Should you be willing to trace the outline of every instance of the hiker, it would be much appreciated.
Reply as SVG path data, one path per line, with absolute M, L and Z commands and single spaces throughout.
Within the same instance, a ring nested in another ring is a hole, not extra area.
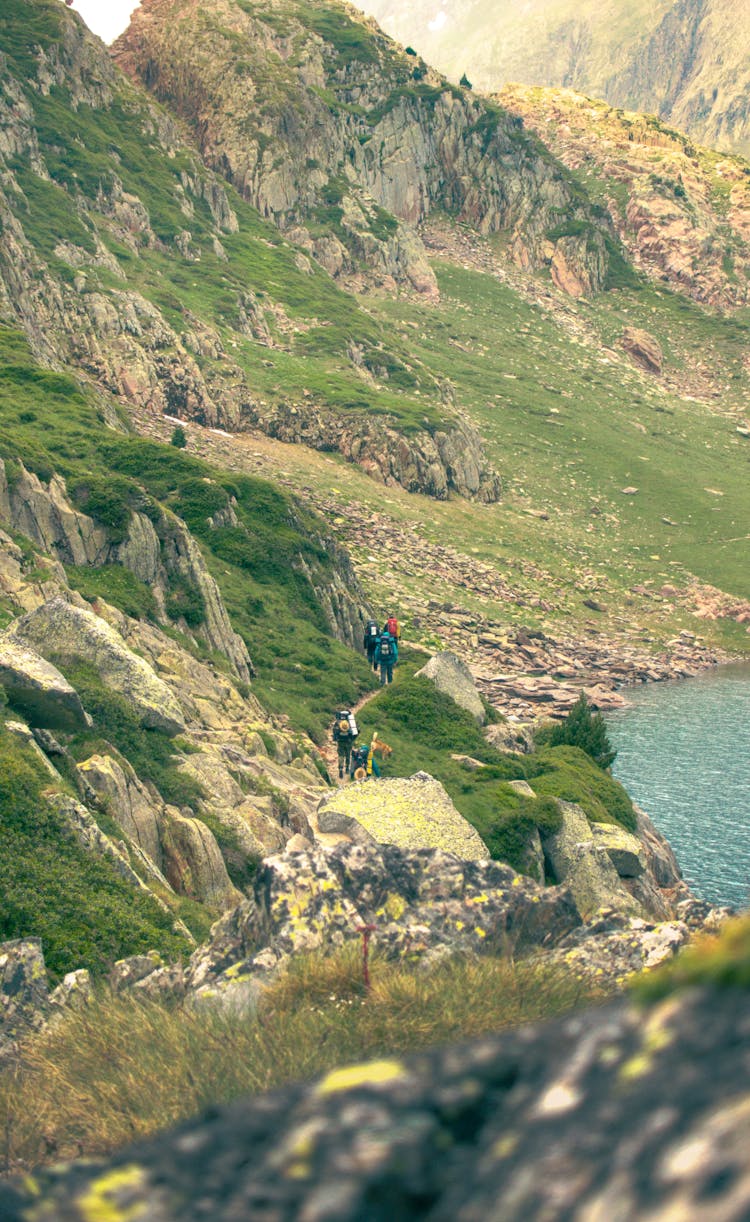
M 364 647 L 369 664 L 372 665 L 374 670 L 377 671 L 377 666 L 374 662 L 374 655 L 379 635 L 380 635 L 377 622 L 370 618 L 365 625 L 364 634 Z
M 379 638 L 377 644 L 374 656 L 375 663 L 380 669 L 380 680 L 381 686 L 393 682 L 393 670 L 398 660 L 398 647 L 396 638 L 387 631 L 384 631 Z
M 367 779 L 368 775 L 380 776 L 380 771 L 374 759 L 370 754 L 370 745 L 365 744 L 352 748 L 350 774 L 351 779 L 362 780 Z
M 343 778 L 345 769 L 348 773 L 350 769 L 352 748 L 355 739 L 358 735 L 358 729 L 354 715 L 349 709 L 344 709 L 337 712 L 332 732 L 333 740 L 337 743 L 338 771 L 339 778 Z
M 378 738 L 378 734 L 374 733 L 371 744 L 355 747 L 352 751 L 352 759 L 350 775 L 352 779 L 359 781 L 365 780 L 373 776 L 377 778 L 381 777 L 380 767 L 376 758 L 376 752 L 380 752 L 385 761 L 392 753 L 392 749 L 389 745 Z
M 397 643 L 400 640 L 401 636 L 400 626 L 397 618 L 393 615 L 389 615 L 385 623 L 382 631 L 390 634 Z

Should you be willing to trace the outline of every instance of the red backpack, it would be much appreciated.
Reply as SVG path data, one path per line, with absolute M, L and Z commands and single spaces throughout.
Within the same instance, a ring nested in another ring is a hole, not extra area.
M 396 617 L 392 616 L 388 618 L 386 626 L 389 633 L 397 640 L 399 636 L 399 626 Z

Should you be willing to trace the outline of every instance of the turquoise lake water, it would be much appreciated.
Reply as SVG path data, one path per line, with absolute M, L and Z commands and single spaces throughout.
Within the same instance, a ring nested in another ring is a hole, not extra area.
M 686 880 L 697 895 L 710 901 L 747 909 L 750 904 L 750 665 L 720 667 L 695 679 L 657 683 L 622 690 L 630 705 L 605 715 L 609 736 L 618 753 L 612 772 L 672 844 Z

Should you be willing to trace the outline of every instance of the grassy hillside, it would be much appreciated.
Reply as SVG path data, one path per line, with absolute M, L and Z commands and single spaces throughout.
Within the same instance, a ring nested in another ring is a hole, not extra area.
M 66 479 L 74 502 L 106 529 L 112 541 L 123 538 L 133 509 L 148 511 L 155 502 L 183 518 L 202 545 L 206 559 L 222 591 L 234 625 L 247 642 L 258 673 L 257 692 L 273 711 L 289 713 L 294 725 L 319 737 L 328 722 L 331 708 L 366 690 L 372 679 L 365 664 L 331 636 L 304 567 L 324 573 L 333 563 L 324 546 L 325 524 L 273 485 L 250 476 L 239 477 L 217 470 L 181 450 L 105 429 L 96 403 L 69 375 L 45 370 L 35 361 L 22 334 L 0 326 L 0 456 L 6 460 L 11 480 L 17 459 L 46 481 L 55 471 Z M 102 596 L 127 611 L 147 618 L 155 612 L 149 589 L 117 565 L 99 569 L 70 572 L 71 581 L 89 597 Z M 199 623 L 202 612 L 193 592 L 176 584 L 166 605 L 175 620 Z M 211 527 L 207 519 L 229 503 L 234 497 L 238 526 Z M 201 644 L 182 638 L 187 647 L 200 650 Z

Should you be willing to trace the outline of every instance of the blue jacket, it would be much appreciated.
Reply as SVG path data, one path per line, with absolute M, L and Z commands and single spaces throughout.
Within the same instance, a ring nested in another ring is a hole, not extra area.
M 383 660 L 394 665 L 398 662 L 398 646 L 397 642 L 393 636 L 386 632 L 381 635 L 377 643 L 374 655 L 374 660 L 377 666 L 381 661 L 381 643 L 384 641 L 390 642 L 391 652 L 388 657 Z

